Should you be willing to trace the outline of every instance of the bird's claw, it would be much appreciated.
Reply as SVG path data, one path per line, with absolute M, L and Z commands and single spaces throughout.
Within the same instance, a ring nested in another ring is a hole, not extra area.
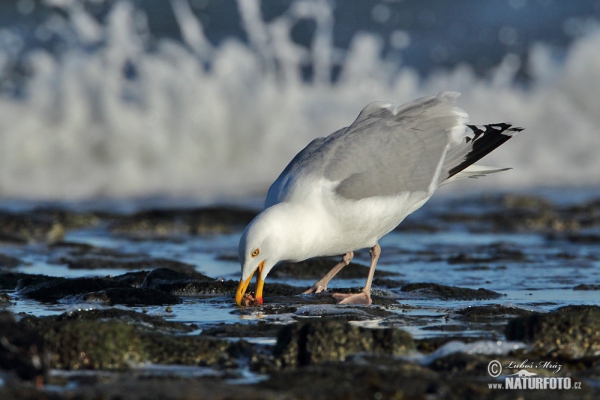
M 317 294 L 322 292 L 326 290 L 327 288 L 327 286 L 319 285 L 321 284 L 316 283 L 310 288 L 301 294 Z

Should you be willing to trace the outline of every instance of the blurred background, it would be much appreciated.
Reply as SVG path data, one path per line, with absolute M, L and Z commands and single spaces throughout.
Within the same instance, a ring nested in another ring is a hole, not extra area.
M 484 160 L 486 164 L 515 169 L 477 182 L 477 188 L 508 190 L 600 186 L 600 29 L 600 1 L 502 0 L 492 2 L 416 0 L 393 1 L 217 0 L 19 0 L 0 2 L 0 199 L 71 200 L 165 197 L 215 201 L 261 197 L 289 160 L 313 138 L 323 136 L 351 123 L 365 104 L 375 100 L 388 100 L 398 104 L 443 91 L 460 91 L 459 105 L 469 113 L 473 124 L 511 122 L 527 130 Z M 448 187 L 448 191 L 470 188 L 468 183 Z

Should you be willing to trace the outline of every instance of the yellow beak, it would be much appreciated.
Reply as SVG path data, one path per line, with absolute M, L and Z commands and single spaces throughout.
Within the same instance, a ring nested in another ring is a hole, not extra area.
M 264 281 L 262 277 L 262 272 L 264 265 L 264 260 L 258 265 L 257 269 L 259 272 L 257 276 L 257 280 L 255 298 L 260 304 L 263 304 L 263 293 Z M 236 293 L 236 305 L 242 305 L 242 300 L 252 278 L 256 270 L 245 280 L 241 279 Z

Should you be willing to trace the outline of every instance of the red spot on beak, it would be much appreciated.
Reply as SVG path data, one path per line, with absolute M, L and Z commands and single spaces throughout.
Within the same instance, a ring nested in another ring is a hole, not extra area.
M 263 298 L 261 297 L 257 297 L 256 299 L 259 303 L 260 304 L 262 305 L 263 303 Z

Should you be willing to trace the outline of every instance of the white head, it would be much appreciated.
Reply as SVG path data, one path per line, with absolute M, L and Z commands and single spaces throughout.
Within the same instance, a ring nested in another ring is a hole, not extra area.
M 286 259 L 285 255 L 286 251 L 286 237 L 282 223 L 285 218 L 280 211 L 275 207 L 271 207 L 259 214 L 246 228 L 241 237 L 238 248 L 239 258 L 241 265 L 241 280 L 236 295 L 236 302 L 239 306 L 254 273 L 258 270 L 256 294 L 255 298 L 262 304 L 262 294 L 265 278 L 276 263 Z

